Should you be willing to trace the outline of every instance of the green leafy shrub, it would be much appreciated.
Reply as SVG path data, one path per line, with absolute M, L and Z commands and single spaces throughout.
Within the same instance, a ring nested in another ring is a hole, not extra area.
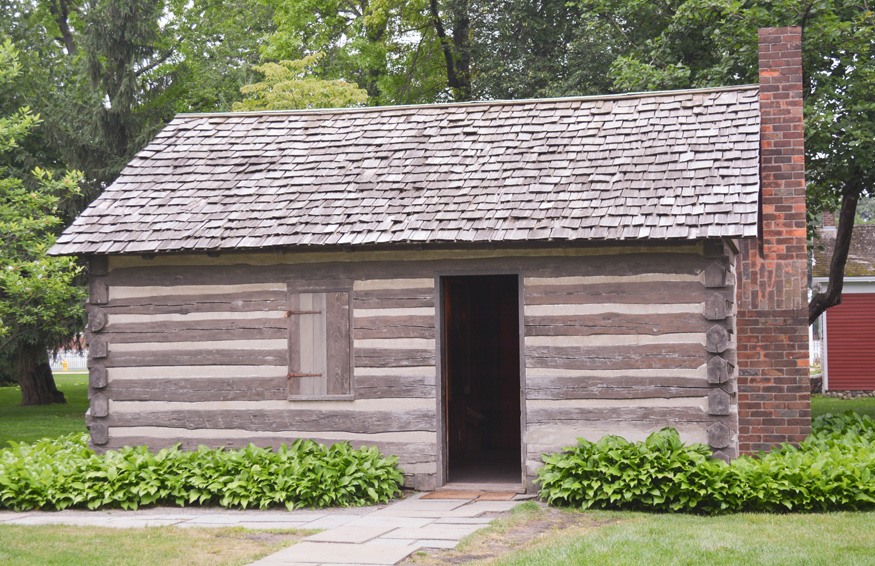
M 875 420 L 848 411 L 842 415 L 825 415 L 813 421 L 813 434 L 797 447 L 785 443 L 766 453 L 740 457 L 730 465 L 710 457 L 711 449 L 701 444 L 684 445 L 675 430 L 667 428 L 654 433 L 643 442 L 630 442 L 615 436 L 607 436 L 595 443 L 583 439 L 560 454 L 542 456 L 546 465 L 539 470 L 542 497 L 552 504 L 567 506 L 715 514 L 744 511 L 824 511 L 844 509 L 866 509 L 875 507 Z
M 151 504 L 214 504 L 236 508 L 286 506 L 290 509 L 300 507 L 353 506 L 385 502 L 398 495 L 402 476 L 397 466 L 397 457 L 383 457 L 375 448 L 354 450 L 347 442 L 327 447 L 308 440 L 299 440 L 272 450 L 250 446 L 237 450 L 199 448 L 191 453 L 175 447 L 152 453 L 145 447 L 129 447 L 99 455 L 87 448 L 87 435 L 81 434 L 29 444 L 13 443 L 12 448 L 0 450 L 0 507 L 14 510 L 117 507 L 132 509 Z

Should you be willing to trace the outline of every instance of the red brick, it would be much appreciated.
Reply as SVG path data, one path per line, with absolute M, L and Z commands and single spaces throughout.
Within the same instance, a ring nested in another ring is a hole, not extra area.
M 806 266 L 803 126 L 801 108 L 801 28 L 760 29 L 761 187 L 762 241 L 743 241 L 738 259 L 737 340 L 739 447 L 742 453 L 767 449 L 779 442 L 799 442 L 810 430 L 810 401 L 808 392 L 807 313 L 803 296 Z

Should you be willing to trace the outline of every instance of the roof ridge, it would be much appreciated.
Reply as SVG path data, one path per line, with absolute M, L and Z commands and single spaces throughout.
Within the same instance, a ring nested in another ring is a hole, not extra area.
M 655 91 L 647 91 L 611 94 L 545 98 L 536 98 L 505 100 L 487 100 L 463 102 L 415 104 L 340 108 L 325 108 L 232 112 L 179 113 L 173 118 L 232 117 L 309 114 L 314 113 L 323 114 L 381 112 L 396 110 L 419 109 L 427 108 L 432 109 L 440 109 L 458 107 L 497 106 L 520 105 L 538 103 L 592 101 L 627 99 L 668 96 L 684 94 L 702 94 L 712 92 L 720 92 L 759 89 L 759 84 L 748 84 L 731 86 Z

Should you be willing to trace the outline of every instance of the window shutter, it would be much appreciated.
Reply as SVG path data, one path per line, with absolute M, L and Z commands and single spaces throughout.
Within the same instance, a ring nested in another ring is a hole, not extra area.
M 350 393 L 350 335 L 349 308 L 349 292 L 343 291 L 326 293 L 325 297 L 326 327 L 327 341 L 326 386 L 328 395 L 338 395 Z
M 289 396 L 314 397 L 345 395 L 350 393 L 350 346 L 349 291 L 328 292 L 290 292 L 288 317 L 289 323 L 289 391 Z

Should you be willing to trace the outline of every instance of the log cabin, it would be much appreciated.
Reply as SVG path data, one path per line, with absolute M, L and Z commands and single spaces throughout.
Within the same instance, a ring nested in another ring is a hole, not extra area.
M 723 460 L 785 441 L 800 441 L 809 429 L 805 260 L 804 157 L 802 143 L 800 29 L 760 30 L 760 85 L 586 97 L 330 110 L 178 115 L 59 238 L 51 253 L 82 256 L 89 261 L 90 444 L 100 451 L 128 445 L 167 447 L 274 445 L 300 438 L 369 445 L 399 457 L 407 485 L 419 490 L 487 481 L 529 490 L 542 456 L 585 438 L 614 434 L 636 441 L 665 426 L 676 427 L 685 441 L 706 443 Z

